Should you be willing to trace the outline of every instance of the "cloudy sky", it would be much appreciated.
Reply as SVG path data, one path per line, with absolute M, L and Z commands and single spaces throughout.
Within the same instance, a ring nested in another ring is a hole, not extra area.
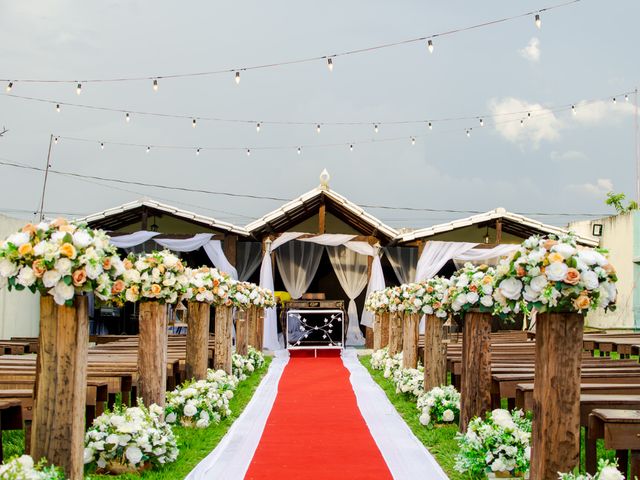
M 542 14 L 542 28 L 538 31 L 531 17 L 436 39 L 432 55 L 422 42 L 335 59 L 332 73 L 323 61 L 243 72 L 238 86 L 232 73 L 191 78 L 161 80 L 155 93 L 150 80 L 114 83 L 84 83 L 79 97 L 74 84 L 31 84 L 16 82 L 8 97 L 3 84 L 0 93 L 0 124 L 9 130 L 0 140 L 0 162 L 44 167 L 50 133 L 62 137 L 52 150 L 52 167 L 57 171 L 194 189 L 285 198 L 292 198 L 317 185 L 319 172 L 326 167 L 332 175 L 331 187 L 359 204 L 443 210 L 487 210 L 500 206 L 516 212 L 565 213 L 608 213 L 603 201 L 609 189 L 635 195 L 635 155 L 633 95 L 626 103 L 620 93 L 634 90 L 640 81 L 636 51 L 640 2 L 582 0 L 577 4 Z M 337 1 L 144 2 L 131 0 L 121 1 L 0 1 L 0 78 L 78 79 L 152 76 L 226 69 L 317 56 L 433 34 L 551 6 L 553 1 Z M 45 211 L 84 215 L 146 196 L 241 225 L 279 206 L 282 202 L 129 185 L 54 174 L 49 179 Z M 0 211 L 26 218 L 39 205 L 43 172 L 0 165 Z M 370 209 L 373 214 L 395 227 L 420 227 L 467 215 L 461 213 Z M 132 114 L 128 124 L 123 113 L 72 107 L 65 103 L 185 116 L 177 119 Z M 476 118 L 460 121 L 434 121 L 432 132 L 422 123 L 389 125 L 384 122 L 449 118 L 483 117 L 484 128 Z M 354 126 L 323 125 L 319 135 L 313 125 L 273 125 L 268 122 L 364 122 Z M 252 123 L 201 120 L 192 128 L 191 116 L 261 121 L 260 133 Z M 550 215 L 535 217 L 554 224 L 564 224 L 569 217 Z M 54 103 L 30 101 L 16 96 L 50 100 Z M 190 147 L 183 149 L 161 149 L 160 145 Z

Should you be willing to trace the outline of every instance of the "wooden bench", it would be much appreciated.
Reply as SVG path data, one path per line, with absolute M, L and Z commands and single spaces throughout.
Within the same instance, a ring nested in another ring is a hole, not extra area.
M 596 383 L 591 384 L 587 383 L 581 383 L 581 394 L 612 395 L 620 394 L 627 395 L 640 395 L 640 383 L 636 384 L 618 384 Z M 515 407 L 525 411 L 533 411 L 533 383 L 525 383 L 516 385 L 516 392 Z
M 628 478 L 640 478 L 640 410 L 628 410 L 594 409 L 589 416 L 586 455 L 586 468 L 588 473 L 594 474 L 597 468 L 596 447 L 597 439 L 604 438 L 604 448 L 616 450 L 619 463 L 619 468 L 625 476 L 630 462 L 630 472 Z

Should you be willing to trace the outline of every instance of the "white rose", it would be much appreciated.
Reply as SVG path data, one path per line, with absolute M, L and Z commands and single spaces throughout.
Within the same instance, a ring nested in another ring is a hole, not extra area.
M 548 282 L 547 278 L 543 275 L 539 275 L 534 277 L 533 277 L 530 283 L 530 287 L 532 291 L 537 292 L 541 292 L 547 284 Z
M 135 269 L 131 269 L 129 270 L 125 270 L 123 277 L 126 283 L 140 283 L 141 280 L 139 271 Z
M 469 284 L 469 280 L 467 276 L 465 275 L 463 275 L 457 280 L 456 285 L 457 288 L 461 288 L 465 287 Z
M 177 416 L 175 412 L 171 412 L 166 416 L 165 421 L 170 424 L 173 424 L 177 420 Z
M 420 423 L 425 426 L 429 424 L 431 420 L 430 415 L 427 413 L 423 413 L 419 418 Z
M 513 300 L 517 300 L 520 298 L 523 285 L 521 281 L 515 278 L 508 278 L 501 281 L 498 287 L 503 296 L 509 299 Z
M 171 268 L 175 267 L 179 260 L 180 259 L 176 256 L 172 254 L 166 254 L 163 259 L 163 263 L 166 267 Z
M 472 305 L 476 303 L 478 301 L 479 297 L 479 295 L 475 292 L 470 292 L 466 295 L 467 301 L 468 303 Z
M 24 470 L 32 470 L 34 467 L 34 462 L 31 456 L 27 455 L 21 455 L 17 460 L 18 463 L 20 463 Z
M 550 249 L 562 255 L 564 259 L 566 259 L 570 257 L 576 253 L 576 248 L 566 243 L 560 243 L 555 245 Z
M 98 263 L 94 265 L 90 263 L 88 263 L 85 268 L 87 275 L 88 278 L 94 280 L 100 276 L 103 272 L 103 269 L 102 264 Z
M 625 478 L 623 474 L 615 467 L 611 465 L 608 465 L 601 470 L 598 478 L 601 480 L 624 480 Z
M 13 234 L 8 237 L 6 241 L 9 243 L 11 243 L 17 247 L 19 247 L 24 244 L 28 243 L 30 241 L 30 237 L 29 233 L 23 232 L 19 232 Z
M 116 434 L 110 434 L 105 440 L 105 444 L 112 445 L 111 449 L 116 448 L 119 444 L 119 436 Z
M 87 231 L 83 230 L 77 230 L 73 235 L 73 243 L 76 247 L 84 249 L 89 246 L 92 242 L 92 237 Z
M 59 282 L 61 278 L 60 272 L 54 270 L 50 270 L 45 272 L 42 278 L 44 286 L 47 288 L 51 288 L 56 286 Z
M 94 450 L 91 448 L 84 448 L 83 456 L 84 464 L 87 464 L 92 462 L 94 458 Z
M 36 277 L 34 273 L 32 268 L 28 266 L 24 266 L 21 270 L 17 278 L 17 283 L 26 287 L 29 287 L 35 283 Z
M 143 455 L 142 452 L 139 447 L 133 446 L 128 446 L 125 451 L 125 455 L 127 459 L 131 464 L 136 465 L 141 461 Z
M 18 273 L 18 266 L 12 262 L 5 258 L 0 261 L 0 276 L 5 277 L 12 277 Z
M 523 296 L 524 300 L 528 302 L 534 302 L 538 300 L 540 292 L 533 290 L 530 285 L 526 285 L 524 289 Z
M 196 423 L 196 428 L 204 428 L 208 427 L 210 422 L 209 421 L 208 419 L 198 419 Z
M 60 272 L 61 275 L 64 276 L 68 275 L 71 273 L 72 265 L 72 261 L 67 258 L 61 258 L 56 261 L 55 265 L 55 269 Z
M 555 262 L 547 266 L 545 271 L 547 278 L 551 281 L 562 281 L 566 276 L 567 271 L 568 267 L 565 263 L 559 262 Z
M 450 409 L 448 409 L 444 411 L 442 417 L 443 421 L 447 422 L 451 422 L 454 420 L 455 416 L 454 412 Z
M 486 295 L 491 295 L 493 291 L 493 285 L 489 283 L 487 284 L 483 284 L 482 289 L 483 293 Z
M 184 417 L 185 416 L 190 417 L 194 416 L 197 412 L 197 409 L 193 404 L 190 403 L 186 404 L 183 410 Z
M 597 253 L 593 250 L 587 249 L 583 250 L 579 250 L 577 255 L 579 260 L 590 266 L 595 264 L 597 263 L 597 259 L 595 253 Z
M 52 234 L 51 235 L 51 241 L 55 243 L 62 243 L 64 239 L 64 238 L 67 234 L 66 232 L 58 231 L 57 231 Z
M 594 271 L 588 270 L 583 272 L 581 278 L 582 282 L 587 290 L 596 290 L 599 286 L 599 282 L 598 275 Z
M 511 415 L 509 411 L 504 409 L 494 409 L 491 414 L 492 419 L 495 424 L 505 429 L 515 429 L 516 426 Z
M 224 392 L 224 396 L 228 399 L 234 398 L 233 397 L 234 395 L 233 391 L 229 390 L 227 390 Z
M 528 260 L 527 264 L 528 263 L 534 265 L 542 261 L 546 253 L 546 249 L 542 248 L 531 251 L 527 256 Z

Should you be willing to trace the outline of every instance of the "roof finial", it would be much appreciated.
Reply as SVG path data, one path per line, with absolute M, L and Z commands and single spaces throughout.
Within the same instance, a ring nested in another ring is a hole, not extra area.
M 331 177 L 329 173 L 325 167 L 321 173 L 319 179 L 320 177 L 320 187 L 323 189 L 328 189 L 329 187 L 329 181 Z

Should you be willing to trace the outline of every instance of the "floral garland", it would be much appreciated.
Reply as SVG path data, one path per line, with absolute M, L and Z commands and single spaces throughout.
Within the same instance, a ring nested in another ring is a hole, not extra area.
M 456 437 L 460 450 L 456 457 L 455 469 L 474 478 L 483 476 L 490 472 L 498 472 L 509 473 L 513 476 L 524 476 L 529 469 L 531 430 L 531 420 L 525 416 L 521 410 L 515 410 L 511 412 L 501 409 L 497 409 L 487 413 L 485 420 L 477 417 L 470 421 L 466 434 L 458 433 Z
M 455 272 L 450 279 L 450 284 L 446 298 L 446 308 L 450 310 L 454 315 L 460 315 L 472 309 L 476 309 L 486 312 L 491 312 L 494 308 L 494 298 L 493 300 L 494 286 L 495 270 L 491 267 L 485 265 L 475 266 L 470 263 L 466 263 L 463 268 Z
M 95 419 L 85 436 L 84 463 L 91 465 L 95 465 L 100 472 L 120 473 L 127 471 L 141 470 L 149 465 L 158 466 L 176 461 L 179 452 L 177 446 L 176 439 L 170 426 L 161 420 L 163 409 L 154 404 L 147 408 L 138 399 L 138 407 L 116 406 L 112 412 L 106 412 Z
M 615 285 L 617 278 L 615 270 L 606 257 L 607 251 L 603 249 L 579 249 L 574 236 L 570 234 L 559 237 L 552 236 L 546 237 L 533 236 L 523 242 L 519 249 L 506 259 L 502 260 L 497 268 L 496 289 L 494 296 L 502 313 L 522 311 L 527 313 L 534 309 L 539 312 L 577 312 L 582 313 L 602 307 L 608 310 L 614 310 L 617 293 Z
M 180 259 L 168 250 L 154 252 L 137 256 L 132 254 L 124 260 L 124 286 L 121 299 L 129 302 L 148 301 L 157 301 L 161 303 L 174 304 L 178 302 L 186 292 L 189 280 L 186 274 L 185 268 Z
M 432 424 L 449 423 L 456 421 L 459 417 L 460 411 L 460 393 L 451 385 L 434 388 L 418 397 L 417 404 L 417 408 L 421 413 L 419 419 L 421 424 L 427 426 Z
M 588 474 L 562 473 L 559 474 L 559 480 L 625 480 L 625 476 L 618 469 L 617 460 L 612 461 L 605 459 L 600 459 L 598 462 L 598 467 L 595 475 Z
M 0 288 L 8 287 L 20 290 L 27 288 L 33 293 L 37 291 L 44 295 L 51 295 L 58 305 L 72 305 L 74 296 L 93 291 L 98 299 L 109 302 L 113 294 L 121 293 L 124 285 L 118 278 L 124 271 L 123 264 L 118 255 L 116 247 L 110 244 L 110 239 L 103 231 L 90 229 L 84 224 L 73 224 L 64 219 L 57 219 L 51 222 L 42 222 L 36 225 L 28 223 L 18 232 L 11 235 L 0 244 Z
M 64 474 L 60 469 L 54 466 L 47 466 L 44 459 L 35 464 L 32 458 L 28 455 L 24 455 L 11 459 L 10 461 L 0 466 L 0 480 L 64 480 Z

